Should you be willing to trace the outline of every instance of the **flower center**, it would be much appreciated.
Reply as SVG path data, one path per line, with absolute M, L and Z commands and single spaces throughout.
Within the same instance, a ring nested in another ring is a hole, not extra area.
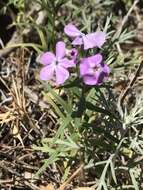
M 59 61 L 57 60 L 56 59 L 55 64 L 58 65 Z
M 74 56 L 75 54 L 75 52 L 73 50 L 71 53 L 71 56 Z
M 96 66 L 92 68 L 94 74 L 95 74 L 100 71 L 100 67 L 98 66 Z
M 61 59 L 57 57 L 54 61 L 54 64 L 57 65 L 59 64 L 60 60 Z

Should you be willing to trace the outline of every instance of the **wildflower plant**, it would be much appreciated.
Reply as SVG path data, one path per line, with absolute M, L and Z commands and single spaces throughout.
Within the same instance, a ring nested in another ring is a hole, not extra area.
M 134 188 L 139 190 L 139 176 L 135 170 L 140 171 L 140 165 L 129 167 L 133 162 L 133 149 L 135 149 L 137 155 L 142 154 L 142 148 L 139 144 L 137 131 L 135 131 L 136 137 L 127 138 L 127 133 L 131 130 L 136 128 L 131 123 L 127 126 L 127 121 L 130 115 L 126 109 L 120 116 L 120 111 L 117 105 L 116 98 L 111 89 L 112 78 L 118 68 L 118 60 L 121 55 L 117 53 L 117 49 L 121 43 L 127 41 L 133 36 L 133 32 L 127 32 L 127 30 L 119 31 L 110 30 L 110 25 L 111 17 L 107 17 L 104 28 L 103 29 L 89 30 L 93 27 L 84 27 L 80 30 L 75 24 L 71 23 L 65 24 L 61 30 L 65 32 L 62 35 L 62 41 L 57 38 L 57 42 L 54 44 L 55 48 L 43 52 L 39 55 L 37 60 L 43 65 L 40 72 L 40 78 L 43 82 L 45 90 L 43 94 L 45 98 L 53 108 L 57 120 L 56 131 L 51 138 L 44 138 L 41 142 L 41 146 L 34 146 L 34 150 L 39 150 L 43 152 L 47 152 L 49 157 L 38 171 L 37 175 L 41 174 L 53 163 L 62 164 L 61 160 L 63 161 L 64 169 L 62 179 L 63 183 L 68 178 L 70 171 L 75 162 L 84 163 L 84 170 L 90 172 L 95 170 L 95 174 L 89 178 L 96 182 L 93 188 L 100 190 L 105 189 Z M 122 157 L 126 155 L 129 160 L 129 166 L 124 167 L 122 163 Z M 82 9 L 81 14 L 85 20 L 85 26 L 87 20 Z M 124 180 L 125 175 L 130 177 L 127 179 L 128 184 Z M 130 64 L 136 60 L 129 59 Z M 138 114 L 136 118 L 141 118 Z M 120 181 L 120 172 L 122 179 Z M 53 52 L 56 52 L 54 56 Z
M 58 170 L 60 174 L 60 182 L 65 182 L 71 174 L 73 170 L 83 164 L 83 182 L 86 177 L 88 182 L 92 182 L 94 188 L 99 190 L 122 189 L 127 189 L 131 188 L 136 190 L 141 189 L 141 164 L 143 151 L 142 118 L 143 111 L 142 106 L 143 101 L 141 97 L 137 98 L 131 108 L 128 108 L 128 104 L 118 106 L 118 97 L 120 93 L 114 91 L 114 86 L 119 78 L 127 78 L 127 70 L 132 70 L 141 60 L 138 53 L 130 51 L 125 53 L 121 51 L 120 45 L 130 40 L 133 36 L 133 32 L 123 27 L 119 31 L 112 25 L 118 21 L 118 17 L 114 15 L 107 17 L 110 13 L 115 2 L 111 0 L 105 1 L 87 0 L 83 5 L 80 1 L 60 0 L 35 0 L 47 14 L 47 26 L 38 26 L 32 17 L 29 18 L 27 23 L 36 29 L 39 39 L 39 43 L 25 43 L 14 46 L 31 47 L 38 53 L 37 63 L 40 63 L 39 79 L 43 86 L 42 94 L 45 100 L 50 106 L 49 114 L 52 119 L 54 126 L 52 129 L 48 126 L 51 135 L 42 137 L 38 145 L 32 147 L 38 152 L 42 152 L 47 155 L 46 159 L 41 160 L 41 167 L 36 174 L 37 176 L 42 174 L 52 166 Z M 65 14 L 65 10 L 69 10 L 69 15 Z M 98 19 L 101 14 L 101 23 Z M 26 23 L 21 23 L 22 28 Z M 125 72 L 123 76 L 122 72 Z
M 105 110 L 94 105 L 96 101 L 92 99 L 92 97 L 100 87 L 103 84 L 107 82 L 110 72 L 109 64 L 108 66 L 104 60 L 104 56 L 101 51 L 101 47 L 103 47 L 106 40 L 107 35 L 105 32 L 99 31 L 87 34 L 81 33 L 76 27 L 76 26 L 70 23 L 65 26 L 64 29 L 65 35 L 69 37 L 69 42 L 57 41 L 55 46 L 55 50 L 42 52 L 37 58 L 37 62 L 39 62 L 43 65 L 40 72 L 40 78 L 44 83 L 45 89 L 47 89 L 49 93 L 45 93 L 45 97 L 50 104 L 51 104 L 58 115 L 59 119 L 58 124 L 60 125 L 58 129 L 56 134 L 50 139 L 45 139 L 43 142 L 43 146 L 50 146 L 52 147 L 55 143 L 56 148 L 54 152 L 49 153 L 50 157 L 49 159 L 53 158 L 53 154 L 55 151 L 55 159 L 58 160 L 63 156 L 64 158 L 69 157 L 74 158 L 75 154 L 79 155 L 79 153 L 82 149 L 84 139 L 82 139 L 82 134 L 83 136 L 85 130 L 88 130 L 88 126 L 84 127 L 85 123 L 91 123 L 95 116 L 92 116 L 92 109 L 99 110 L 104 113 L 106 113 Z M 66 101 L 56 93 L 54 89 L 55 88 L 63 89 L 66 94 Z M 49 164 L 47 161 L 39 171 L 38 174 L 42 172 Z M 40 148 L 36 147 L 34 148 L 38 150 Z M 73 42 L 70 42 L 71 38 Z M 63 176 L 64 179 L 67 176 Z M 54 54 L 53 52 L 57 52 Z

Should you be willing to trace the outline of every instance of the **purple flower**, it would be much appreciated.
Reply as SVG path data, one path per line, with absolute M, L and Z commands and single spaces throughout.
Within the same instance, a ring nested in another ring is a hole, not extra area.
M 74 60 L 69 60 L 69 59 L 64 56 L 66 56 L 66 52 L 65 43 L 61 41 L 56 43 L 56 52 L 54 56 L 54 54 L 50 52 L 46 52 L 41 55 L 37 60 L 45 66 L 41 69 L 40 75 L 40 79 L 43 80 L 53 80 L 55 81 L 57 85 L 63 84 L 69 77 L 69 73 L 68 68 L 76 66 L 75 65 Z
M 104 32 L 100 31 L 94 32 L 95 33 L 85 34 L 80 31 L 72 24 L 69 24 L 65 26 L 64 31 L 67 35 L 75 39 L 73 40 L 72 44 L 75 45 L 82 45 L 82 44 L 84 45 L 84 49 L 86 50 L 90 48 L 96 47 L 100 47 L 99 48 L 103 45 L 105 41 L 106 35 Z
M 80 65 L 80 74 L 82 78 L 83 76 L 83 80 L 85 84 L 90 85 L 101 85 L 108 76 L 110 71 L 109 67 L 108 66 L 108 65 L 103 63 L 102 60 L 103 59 L 101 54 L 99 53 L 97 54 L 96 55 L 85 58 L 82 59 Z

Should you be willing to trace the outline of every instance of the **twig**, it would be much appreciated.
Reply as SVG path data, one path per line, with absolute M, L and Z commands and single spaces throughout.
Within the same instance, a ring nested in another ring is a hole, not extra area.
M 9 184 L 7 183 L 11 183 L 15 180 L 11 179 L 7 179 L 5 180 L 0 180 L 0 184 L 4 183 Z

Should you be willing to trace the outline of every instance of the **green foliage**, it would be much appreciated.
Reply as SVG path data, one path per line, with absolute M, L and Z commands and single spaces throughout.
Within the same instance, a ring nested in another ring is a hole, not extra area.
M 25 5 L 25 1 L 23 0 L 8 0 L 7 6 L 12 5 L 20 11 L 24 10 L 22 11 L 24 11 Z
M 20 9 L 20 8 L 24 8 L 24 0 L 9 0 L 9 4 L 12 4 L 16 7 Z

